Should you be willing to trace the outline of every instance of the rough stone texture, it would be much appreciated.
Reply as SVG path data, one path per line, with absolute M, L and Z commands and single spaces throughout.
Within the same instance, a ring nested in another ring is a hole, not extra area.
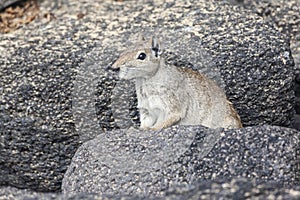
M 78 199 L 95 200 L 101 199 L 106 200 L 106 199 L 127 200 L 153 199 L 158 200 L 179 200 L 202 199 L 237 199 L 235 200 L 244 199 L 300 199 L 300 187 L 296 186 L 285 188 L 276 183 L 259 183 L 255 180 L 251 180 L 242 178 L 232 178 L 225 180 L 219 179 L 211 181 L 199 181 L 193 185 L 173 187 L 169 189 L 164 197 L 154 196 L 156 197 L 151 197 L 128 195 L 106 195 L 85 193 L 71 194 L 49 193 L 38 193 L 25 190 L 20 190 L 10 187 L 0 188 L 0 199 L 13 200 L 36 199 L 43 199 L 48 200 L 52 199 L 63 200 L 70 199 L 74 200 Z
M 0 75 L 1 79 L 0 116 L 0 146 L 0 184 L 16 186 L 22 188 L 29 188 L 37 190 L 50 191 L 59 190 L 61 181 L 64 173 L 69 163 L 79 144 L 79 138 L 75 130 L 72 118 L 71 102 L 72 78 L 74 70 L 82 58 L 79 56 L 89 47 L 89 43 L 80 38 L 74 39 L 70 43 L 69 40 L 73 33 L 66 30 L 74 30 L 75 21 L 65 22 L 56 28 L 57 32 L 52 30 L 52 26 L 56 26 L 54 22 L 46 22 L 44 18 L 39 23 L 29 26 L 24 30 L 20 30 L 14 33 L 5 35 L 0 35 Z
M 299 16 L 300 10 L 300 0 L 278 0 L 274 1 L 268 0 L 245 0 L 241 6 L 254 12 L 261 16 L 268 22 L 274 24 L 277 29 L 282 33 L 286 35 L 291 39 L 290 43 L 292 55 L 295 62 L 295 70 L 296 68 L 295 74 L 296 76 L 295 81 L 295 85 L 296 105 L 295 107 L 296 111 L 296 115 L 294 123 L 294 127 L 300 131 L 300 14 Z
M 245 0 L 243 4 L 241 4 L 244 8 L 249 9 L 261 16 L 267 21 L 275 25 L 278 30 L 283 33 L 290 37 L 291 41 L 291 49 L 295 62 L 296 70 L 298 76 L 300 72 L 300 31 L 300 18 L 299 14 L 300 10 L 300 0 L 278 0 L 274 1 L 266 0 L 256 0 L 252 1 L 248 0 Z
M 129 130 L 125 131 L 113 131 L 85 143 L 78 149 L 65 175 L 62 186 L 63 193 L 76 193 L 85 192 L 118 195 L 122 194 L 135 195 L 145 195 L 164 196 L 164 191 L 177 185 L 187 185 L 192 184 L 199 179 L 206 180 L 212 180 L 218 178 L 243 177 L 257 180 L 261 182 L 273 181 L 283 186 L 292 186 L 299 183 L 297 172 L 300 163 L 296 154 L 300 139 L 300 133 L 292 129 L 287 129 L 279 127 L 265 126 L 250 127 L 238 130 L 229 130 L 224 132 L 220 130 L 211 130 L 197 126 L 176 126 L 157 132 L 145 132 Z
M 274 183 L 270 182 L 266 184 L 260 183 L 255 180 L 251 180 L 242 178 L 232 178 L 234 179 L 223 180 L 225 179 L 218 180 L 214 180 L 202 181 L 193 185 L 186 187 L 179 187 L 170 189 L 167 194 L 165 199 L 179 199 L 177 200 L 186 199 L 237 199 L 235 200 L 242 199 L 298 199 L 300 195 L 299 190 L 299 185 L 291 188 L 281 188 L 279 184 Z
M 6 7 L 10 5 L 19 1 L 21 0 L 0 0 L 0 10 L 1 10 Z
M 224 82 L 225 91 L 239 112 L 245 125 L 272 124 L 289 126 L 293 117 L 293 61 L 290 56 L 288 41 L 285 37 L 255 14 L 220 2 L 194 1 L 184 2 L 171 0 L 159 1 L 127 1 L 121 2 L 107 1 L 66 0 L 62 1 L 41 1 L 40 18 L 12 33 L 0 36 L 0 180 L 0 185 L 44 191 L 59 191 L 63 176 L 77 148 L 82 142 L 99 134 L 99 130 L 111 130 L 122 126 L 123 116 L 116 120 L 116 103 L 112 103 L 121 96 L 113 92 L 121 92 L 123 87 L 130 90 L 123 99 L 129 98 L 121 106 L 129 104 L 129 121 L 134 127 L 138 122 L 133 89 L 118 83 L 115 72 L 107 69 L 125 47 L 128 39 L 132 34 L 142 30 L 148 34 L 157 30 L 165 30 L 157 33 L 165 39 L 166 46 L 175 58 L 183 59 L 183 62 L 173 63 L 179 66 L 186 65 L 205 72 L 210 70 L 200 68 L 213 66 L 220 74 L 220 83 Z M 209 57 L 208 65 L 202 64 Z
M 183 170 L 192 170 L 198 166 L 193 166 L 193 162 L 188 162 L 192 164 L 182 167 L 182 163 L 176 161 L 183 158 L 187 162 L 191 159 L 191 155 L 184 155 L 192 145 L 194 151 L 197 151 L 197 160 L 200 160 L 209 152 L 220 136 L 220 132 L 199 127 L 179 127 L 175 126 L 158 132 L 148 131 L 147 132 L 130 129 L 126 131 L 122 130 L 109 132 L 98 136 L 94 139 L 82 145 L 79 149 L 66 173 L 63 181 L 62 190 L 67 193 L 84 192 L 82 191 L 91 192 L 118 194 L 122 193 L 129 194 L 155 195 L 173 185 L 186 183 L 190 183 L 198 178 L 196 175 Z

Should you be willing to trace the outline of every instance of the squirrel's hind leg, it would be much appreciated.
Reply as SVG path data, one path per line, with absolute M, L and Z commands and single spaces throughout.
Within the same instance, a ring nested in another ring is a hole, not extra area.
M 181 118 L 180 114 L 175 113 L 171 113 L 173 114 L 168 115 L 168 117 L 162 121 L 158 120 L 157 119 L 157 123 L 153 126 L 149 128 L 152 130 L 161 130 L 161 129 L 169 127 L 176 124 L 180 122 Z

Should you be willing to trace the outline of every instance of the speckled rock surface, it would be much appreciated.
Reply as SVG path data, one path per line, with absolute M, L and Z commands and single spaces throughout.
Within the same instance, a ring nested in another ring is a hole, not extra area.
M 157 30 L 169 51 L 184 61 L 176 65 L 188 65 L 202 71 L 210 73 L 207 67 L 212 67 L 213 75 L 217 74 L 228 96 L 239 112 L 245 125 L 271 124 L 289 126 L 293 117 L 294 96 L 293 91 L 294 68 L 287 38 L 255 14 L 227 4 L 203 1 L 176 2 L 172 0 L 158 1 L 129 1 L 121 2 L 107 1 L 66 0 L 62 1 L 41 1 L 40 18 L 14 32 L 0 36 L 0 185 L 7 185 L 41 191 L 59 191 L 63 176 L 75 152 L 80 144 L 105 130 L 112 130 L 122 126 L 125 119 L 125 126 L 136 126 L 138 122 L 134 94 L 130 83 L 122 85 L 116 77 L 116 73 L 107 69 L 125 47 L 132 34 L 142 30 L 148 34 Z M 129 110 L 129 119 L 124 118 L 124 113 L 120 113 L 114 100 L 119 99 L 123 86 L 129 92 L 124 94 L 125 103 L 120 104 Z
M 164 196 L 164 191 L 177 185 L 187 185 L 192 184 L 199 179 L 208 180 L 219 178 L 242 177 L 264 181 L 273 181 L 284 186 L 292 186 L 299 183 L 299 178 L 297 172 L 300 163 L 296 154 L 300 138 L 300 133 L 292 129 L 286 129 L 278 127 L 266 126 L 251 127 L 238 130 L 223 131 L 219 130 L 208 130 L 202 127 L 176 126 L 157 132 L 143 132 L 130 130 L 124 131 L 115 131 L 99 136 L 94 139 L 83 144 L 76 153 L 65 175 L 62 186 L 63 193 L 78 193 L 83 192 L 119 195 L 119 194 Z
M 264 18 L 267 22 L 271 23 L 282 33 L 290 37 L 290 44 L 293 57 L 295 64 L 295 69 L 296 69 L 295 73 L 296 77 L 295 82 L 295 87 L 296 103 L 295 107 L 296 111 L 296 115 L 294 123 L 294 127 L 300 130 L 300 14 L 299 16 L 300 10 L 300 0 L 278 0 L 274 1 L 266 0 L 258 0 L 254 1 L 250 0 L 246 0 L 241 4 L 239 5 L 256 13 Z
M 100 199 L 104 200 L 109 199 L 138 200 L 142 199 L 169 200 L 179 200 L 202 199 L 233 199 L 237 200 L 242 199 L 300 199 L 300 186 L 286 187 L 288 188 L 283 187 L 279 184 L 270 182 L 266 184 L 257 182 L 256 180 L 251 180 L 243 178 L 231 178 L 226 180 L 218 179 L 211 181 L 199 181 L 193 185 L 173 187 L 169 189 L 164 197 L 154 196 L 156 197 L 127 195 L 106 195 L 86 193 L 71 194 L 51 193 L 38 193 L 25 190 L 20 190 L 10 187 L 0 188 L 0 199 L 13 200 L 36 199 L 43 199 L 48 200 L 52 199 L 63 200 L 70 199 L 74 200 L 79 199 L 95 200 Z
M 0 10 L 10 5 L 19 1 L 20 0 L 0 0 Z
M 290 188 L 286 188 L 282 187 L 278 184 L 272 182 L 264 183 L 260 183 L 255 180 L 251 180 L 243 178 L 231 178 L 233 179 L 224 180 L 202 181 L 186 188 L 172 188 L 167 194 L 167 199 L 224 199 L 281 199 L 298 199 L 300 195 L 299 190 L 299 186 L 295 186 Z
M 249 9 L 261 16 L 267 21 L 275 25 L 278 30 L 291 38 L 291 50 L 295 61 L 295 65 L 297 70 L 297 75 L 299 75 L 300 71 L 300 18 L 299 14 L 300 10 L 300 0 L 278 0 L 274 1 L 266 0 L 256 0 L 254 1 L 246 0 L 241 4 L 244 8 Z

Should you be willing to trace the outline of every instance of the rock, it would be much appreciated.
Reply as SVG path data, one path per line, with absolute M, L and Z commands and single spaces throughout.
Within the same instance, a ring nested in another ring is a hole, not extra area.
M 293 126 L 294 126 L 296 130 L 300 130 L 300 114 L 296 114 L 295 117 L 295 121 L 294 119 Z
M 243 7 L 252 11 L 256 13 L 267 21 L 275 26 L 281 32 L 287 35 L 292 39 L 291 43 L 298 42 L 300 38 L 299 35 L 300 31 L 299 27 L 300 23 L 299 18 L 299 8 L 300 2 L 297 0 L 279 0 L 275 1 L 261 0 L 262 1 L 256 0 L 253 1 L 249 0 L 244 0 L 242 5 Z M 299 55 L 299 51 L 295 52 Z
M 193 150 L 197 152 L 196 158 L 199 160 L 207 155 L 220 136 L 220 131 L 211 130 L 201 127 L 186 126 L 180 127 L 175 126 L 158 132 L 150 131 L 146 132 L 133 129 L 113 131 L 106 134 L 99 135 L 94 139 L 87 142 L 81 146 L 73 159 L 73 161 L 65 175 L 62 187 L 63 192 L 68 193 L 88 192 L 105 193 L 116 195 L 122 194 L 139 195 L 158 195 L 161 189 L 165 189 L 170 187 L 173 180 L 175 184 L 180 184 L 187 183 L 196 178 L 196 174 L 185 175 L 191 177 L 181 177 L 180 173 L 185 174 L 182 167 L 182 163 L 177 163 L 180 158 L 192 165 L 183 167 L 187 170 L 193 168 L 192 162 L 187 162 L 191 159 L 190 155 L 184 156 L 185 152 L 189 150 L 190 146 L 194 146 Z M 145 192 L 138 194 L 140 190 Z
M 4 9 L 5 8 L 10 5 L 11 5 L 20 1 L 21 0 L 0 0 L 0 10 Z
M 43 194 L 45 193 L 41 193 L 35 192 L 29 190 L 23 189 L 23 190 L 12 187 L 0 187 L 0 199 L 12 200 L 16 200 L 33 199 L 46 199 L 44 200 L 53 199 L 62 199 L 60 198 L 56 198 L 60 195 L 52 193 Z
M 279 199 L 296 199 L 300 197 L 299 186 L 295 186 L 290 188 L 285 188 L 275 183 L 260 183 L 255 180 L 251 180 L 243 178 L 232 178 L 226 180 L 222 179 L 202 181 L 194 185 L 187 187 L 179 188 L 181 187 L 173 188 L 168 192 L 165 199 L 222 199 Z
M 110 195 L 104 195 L 92 193 L 63 194 L 57 193 L 39 193 L 26 190 L 20 190 L 10 187 L 0 188 L 0 198 L 11 200 L 36 199 L 43 199 L 48 200 L 52 199 L 63 200 L 71 199 L 73 200 L 82 199 L 93 200 L 100 199 L 107 200 L 111 199 L 138 200 L 145 199 L 170 200 L 207 199 L 243 199 L 247 198 L 252 199 L 300 199 L 300 187 L 296 186 L 285 188 L 281 187 L 279 184 L 273 183 L 259 183 L 254 180 L 250 180 L 241 178 L 232 178 L 227 180 L 222 180 L 222 179 L 202 181 L 185 187 L 181 186 L 170 188 L 164 197 L 151 197 L 128 195 L 120 195 L 116 196 Z
M 134 130 L 113 131 L 99 136 L 94 139 L 83 144 L 76 153 L 63 179 L 62 191 L 67 194 L 79 193 L 83 192 L 116 195 L 164 196 L 167 189 L 180 185 L 192 185 L 198 181 L 242 177 L 255 180 L 259 182 L 274 182 L 286 187 L 296 185 L 300 180 L 296 172 L 300 169 L 299 157 L 296 153 L 300 138 L 300 132 L 291 129 L 269 126 L 261 126 L 227 131 L 207 129 L 200 126 L 175 126 L 158 132 L 150 131 L 146 132 Z
M 128 43 L 129 37 L 142 30 L 149 35 L 156 31 L 164 40 L 170 56 L 178 67 L 187 66 L 206 72 L 222 84 L 229 98 L 234 104 L 240 114 L 245 125 L 273 124 L 283 126 L 290 126 L 293 117 L 294 95 L 292 88 L 293 84 L 294 69 L 287 38 L 256 15 L 248 11 L 219 2 L 208 2 L 203 0 L 194 2 L 161 1 L 149 2 L 133 2 L 129 1 L 119 2 L 106 1 L 99 3 L 90 1 L 83 4 L 77 1 L 70 0 L 64 2 L 59 9 L 51 11 L 51 17 L 43 17 L 53 1 L 42 1 L 40 7 L 41 16 L 31 23 L 11 33 L 0 35 L 0 75 L 1 79 L 0 94 L 0 185 L 7 185 L 39 191 L 52 192 L 60 191 L 62 178 L 77 148 L 82 142 L 92 138 L 104 131 L 117 129 L 123 126 L 138 126 L 138 114 L 133 90 L 129 83 L 118 82 L 116 72 L 110 71 L 109 67 Z
M 242 3 L 243 8 L 249 9 L 254 12 L 261 16 L 268 22 L 272 24 L 282 33 L 286 35 L 291 39 L 290 43 L 292 55 L 295 63 L 295 86 L 296 84 L 295 90 L 296 96 L 300 98 L 300 94 L 297 88 L 300 88 L 300 27 L 300 18 L 299 14 L 300 10 L 300 2 L 296 0 L 289 0 L 291 1 L 284 0 L 272 1 L 262 0 L 264 1 L 258 0 L 253 1 L 245 0 L 243 4 Z M 300 107 L 300 104 L 296 102 L 296 107 Z M 300 126 L 293 127 L 300 130 Z M 300 112 L 296 110 L 296 114 L 300 114 Z

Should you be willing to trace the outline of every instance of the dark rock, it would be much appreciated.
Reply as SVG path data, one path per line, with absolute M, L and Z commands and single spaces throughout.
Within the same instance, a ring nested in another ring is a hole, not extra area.
M 267 21 L 273 24 L 277 27 L 279 31 L 291 37 L 293 41 L 295 40 L 299 40 L 300 27 L 299 14 L 299 8 L 300 2 L 297 0 L 279 0 L 275 1 L 261 0 L 244 0 L 243 7 L 252 11 L 263 17 Z
M 299 14 L 300 12 L 300 2 L 296 0 L 280 0 L 276 1 L 260 0 L 245 0 L 243 5 L 243 7 L 252 11 L 263 17 L 266 21 L 272 24 L 282 33 L 286 35 L 291 39 L 290 43 L 292 55 L 295 63 L 295 90 L 296 96 L 300 96 L 299 86 L 300 82 L 300 22 L 300 18 Z M 296 114 L 300 114 L 297 107 L 300 107 L 299 102 L 296 102 Z M 300 130 L 298 125 L 296 129 Z
M 300 130 L 300 114 L 296 114 L 295 117 L 293 124 L 293 126 L 296 130 Z
M 53 190 L 59 190 L 60 184 L 64 173 L 71 160 L 71 157 L 75 152 L 78 146 L 78 136 L 75 134 L 64 135 L 64 130 L 52 130 L 46 126 L 37 127 L 36 122 L 33 118 L 28 117 L 12 118 L 1 114 L 0 119 L 1 144 L 0 159 L 1 170 L 0 168 L 1 177 L 0 181 L 2 185 L 9 185 L 21 188 L 30 188 L 38 191 Z
M 273 126 L 260 126 L 256 127 L 250 127 L 238 130 L 230 130 L 225 132 L 225 136 L 221 138 L 208 155 L 208 159 L 203 159 L 204 161 L 199 169 L 201 174 L 208 174 L 202 169 L 210 168 L 211 174 L 205 176 L 205 178 L 216 177 L 233 177 L 235 176 L 249 178 L 253 178 L 264 181 L 273 181 L 285 185 L 294 185 L 299 183 L 299 178 L 298 173 L 300 168 L 299 161 L 299 151 L 298 153 L 300 134 L 297 130 Z
M 296 99 L 295 102 L 296 106 L 295 104 L 295 109 L 297 114 L 300 114 L 300 94 L 299 97 L 294 98 Z
M 291 129 L 269 126 L 248 127 L 244 129 L 223 131 L 209 129 L 197 126 L 175 126 L 158 132 L 130 130 L 124 131 L 113 131 L 99 136 L 94 139 L 83 144 L 76 153 L 65 175 L 62 186 L 62 191 L 67 194 L 84 192 L 117 195 L 125 194 L 129 195 L 164 196 L 167 189 L 179 185 L 191 185 L 198 181 L 242 177 L 261 182 L 274 182 L 286 187 L 298 184 L 300 179 L 296 175 L 299 170 L 299 156 L 296 152 L 299 144 L 300 132 Z
M 0 0 L 0 11 L 8 6 L 12 5 L 13 4 L 22 1 L 20 0 Z
M 58 37 L 58 35 L 47 30 L 36 29 L 40 31 L 25 30 L 21 33 L 28 36 L 17 37 L 11 40 L 16 43 L 9 43 L 9 36 L 1 35 L 0 56 L 1 97 L 0 106 L 0 132 L 1 136 L 0 161 L 0 184 L 15 186 L 21 188 L 28 188 L 40 191 L 55 191 L 60 190 L 60 186 L 63 175 L 72 157 L 80 143 L 78 135 L 75 131 L 74 122 L 72 118 L 71 102 L 72 84 L 75 74 L 74 70 L 80 62 L 81 56 L 89 47 L 89 45 L 85 46 L 75 40 L 72 44 L 68 43 L 67 34 L 60 32 L 59 39 L 53 39 L 52 37 Z M 48 35 L 48 39 L 43 39 L 42 34 Z M 16 45 L 19 41 L 24 45 Z M 55 40 L 55 43 L 50 42 Z

